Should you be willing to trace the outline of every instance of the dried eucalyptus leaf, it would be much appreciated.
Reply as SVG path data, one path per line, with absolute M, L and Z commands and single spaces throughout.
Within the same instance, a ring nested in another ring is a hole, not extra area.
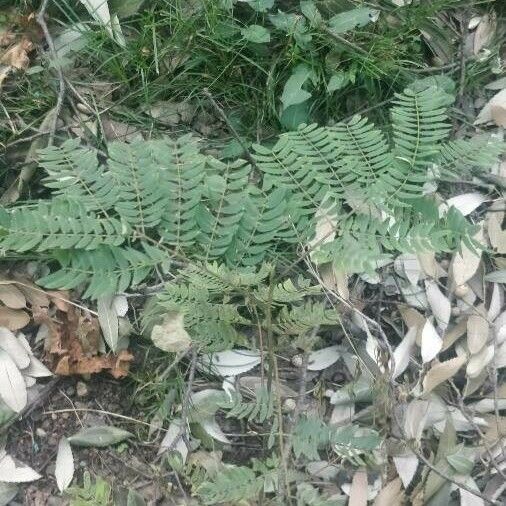
M 132 434 L 125 430 L 112 426 L 107 426 L 96 426 L 83 429 L 74 435 L 68 438 L 68 440 L 72 445 L 86 447 L 104 447 L 116 444 L 134 436 Z

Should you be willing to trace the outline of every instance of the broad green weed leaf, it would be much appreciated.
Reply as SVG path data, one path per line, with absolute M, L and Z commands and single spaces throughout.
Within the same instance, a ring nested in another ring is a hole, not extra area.
M 371 8 L 362 7 L 339 13 L 332 17 L 329 21 L 330 28 L 334 33 L 339 34 L 345 33 L 358 27 L 362 27 L 368 24 L 368 23 L 376 21 L 379 15 L 379 11 Z
M 327 85 L 327 92 L 331 93 L 340 89 L 344 88 L 350 81 L 349 77 L 343 72 L 338 72 L 333 74 L 330 79 Z
M 290 106 L 302 103 L 309 99 L 311 97 L 311 93 L 301 88 L 312 76 L 312 70 L 306 64 L 299 64 L 294 70 L 292 74 L 286 83 L 281 97 L 281 101 L 285 109 Z
M 317 26 L 322 23 L 323 19 L 315 4 L 315 2 L 311 0 L 304 0 L 300 2 L 300 6 L 302 14 L 306 17 L 312 27 Z
M 248 4 L 251 8 L 257 12 L 265 12 L 272 8 L 274 5 L 274 0 L 241 0 L 244 2 Z
M 259 25 L 251 25 L 242 29 L 241 28 L 241 33 L 244 38 L 249 41 L 255 43 L 266 43 L 270 41 L 270 34 L 268 30 L 264 27 Z

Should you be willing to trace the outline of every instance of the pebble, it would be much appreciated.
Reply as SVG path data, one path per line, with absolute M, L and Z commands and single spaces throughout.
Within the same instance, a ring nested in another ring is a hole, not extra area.
M 85 382 L 79 381 L 76 386 L 77 397 L 86 397 L 88 394 L 88 387 Z
M 35 432 L 38 437 L 43 438 L 47 437 L 47 433 L 43 428 L 39 427 L 38 427 Z

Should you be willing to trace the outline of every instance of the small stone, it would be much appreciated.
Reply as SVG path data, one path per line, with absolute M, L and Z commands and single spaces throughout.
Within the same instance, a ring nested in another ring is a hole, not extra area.
M 290 398 L 287 398 L 283 403 L 282 407 L 284 412 L 286 413 L 294 411 L 296 406 L 296 402 L 294 399 Z
M 87 385 L 83 382 L 79 381 L 76 386 L 76 392 L 78 397 L 84 397 L 88 395 L 88 389 Z
M 461 298 L 465 297 L 469 292 L 470 289 L 468 285 L 467 284 L 463 284 L 456 287 L 454 292 L 456 297 Z
M 38 427 L 35 432 L 38 437 L 43 438 L 47 437 L 47 433 L 43 428 L 39 427 Z
M 303 356 L 300 354 L 296 355 L 294 355 L 291 360 L 293 366 L 294 365 L 296 367 L 301 367 L 303 364 Z

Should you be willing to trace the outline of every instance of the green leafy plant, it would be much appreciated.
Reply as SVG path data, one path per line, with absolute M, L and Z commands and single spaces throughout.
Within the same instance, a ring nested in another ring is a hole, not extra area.
M 5 254 L 43 253 L 60 266 L 39 282 L 49 288 L 74 288 L 87 283 L 86 296 L 94 297 L 125 291 L 146 279 L 156 268 L 161 273 L 174 261 L 176 265 L 215 260 L 230 267 L 255 266 L 266 260 L 275 262 L 281 252 L 288 261 L 296 256 L 296 246 L 310 247 L 315 263 L 332 262 L 338 270 L 350 273 L 374 270 L 378 262 L 399 252 L 445 251 L 457 248 L 463 239 L 469 243 L 475 228 L 454 208 L 440 215 L 435 199 L 424 194 L 424 185 L 441 177 L 461 179 L 466 170 L 489 166 L 502 150 L 502 144 L 484 138 L 446 142 L 450 129 L 445 110 L 452 98 L 435 80 L 416 82 L 398 97 L 391 112 L 393 124 L 388 136 L 361 116 L 332 127 L 305 126 L 281 136 L 274 146 L 254 146 L 254 167 L 242 160 L 225 163 L 200 153 L 196 141 L 187 136 L 175 140 L 141 141 L 130 144 L 111 143 L 105 164 L 100 163 L 96 153 L 73 140 L 41 151 L 40 163 L 47 173 L 43 183 L 52 193 L 47 199 L 3 209 L 0 215 L 0 247 Z M 190 286 L 186 292 L 172 295 L 199 303 L 205 295 L 193 293 Z M 280 290 L 286 297 L 287 287 L 275 288 L 273 296 Z
M 69 497 L 71 506 L 109 506 L 113 504 L 112 489 L 109 483 L 98 475 L 94 480 L 91 476 L 90 473 L 86 471 L 83 476 L 83 485 L 80 487 L 75 486 L 68 489 L 65 494 Z

